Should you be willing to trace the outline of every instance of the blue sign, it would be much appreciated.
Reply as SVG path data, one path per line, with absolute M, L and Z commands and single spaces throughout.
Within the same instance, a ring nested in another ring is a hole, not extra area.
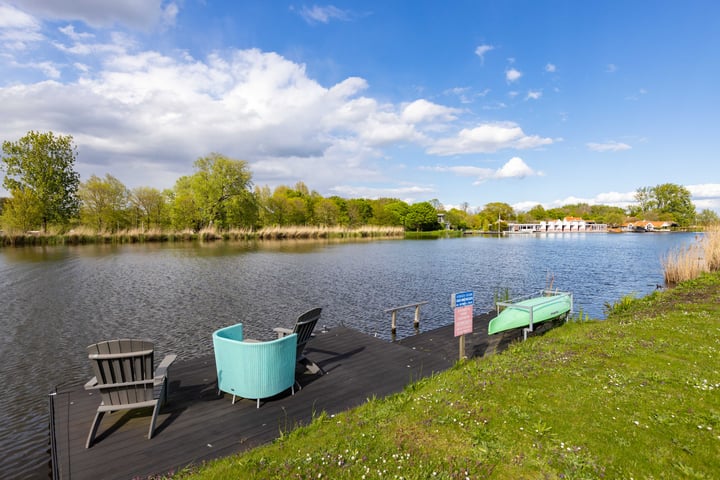
M 471 291 L 456 293 L 452 295 L 451 303 L 453 308 L 460 307 L 470 306 L 474 305 L 474 293 L 475 292 Z

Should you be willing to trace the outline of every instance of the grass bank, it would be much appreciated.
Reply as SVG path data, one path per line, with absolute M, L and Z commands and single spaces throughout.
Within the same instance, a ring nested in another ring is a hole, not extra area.
M 65 233 L 48 233 L 36 232 L 16 234 L 8 233 L 0 234 L 0 246 L 76 245 L 81 244 L 109 244 L 165 242 L 259 240 L 310 239 L 349 238 L 379 238 L 388 237 L 403 238 L 404 232 L 403 227 L 369 226 L 351 227 L 296 226 L 270 227 L 259 229 L 236 229 L 225 231 L 209 228 L 196 232 L 189 230 L 180 231 L 152 230 L 125 230 L 111 233 L 101 232 L 86 228 L 77 228 Z
M 544 335 L 511 345 L 505 353 L 468 361 L 444 373 L 408 386 L 404 392 L 386 399 L 371 399 L 359 408 L 333 416 L 320 413 L 312 424 L 281 435 L 274 444 L 176 474 L 176 478 L 193 479 L 257 478 L 270 479 L 356 479 L 403 478 L 408 479 L 629 478 L 717 478 L 720 465 L 720 274 L 705 274 L 674 289 L 629 302 L 614 310 L 605 321 L 571 322 Z

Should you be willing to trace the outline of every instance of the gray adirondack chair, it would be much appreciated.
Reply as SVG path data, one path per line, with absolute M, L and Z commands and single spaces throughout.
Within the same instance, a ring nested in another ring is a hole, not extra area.
M 134 339 L 116 339 L 97 343 L 86 347 L 95 376 L 85 384 L 85 390 L 99 390 L 101 399 L 86 442 L 86 448 L 91 448 L 100 423 L 105 413 L 114 411 L 153 407 L 153 411 L 147 439 L 152 438 L 159 409 L 166 402 L 168 369 L 177 356 L 168 354 L 154 371 L 154 345 L 151 341 Z
M 278 339 L 293 333 L 297 334 L 297 362 L 302 364 L 306 368 L 313 373 L 325 374 L 324 370 L 318 365 L 307 358 L 304 354 L 305 347 L 312 337 L 313 331 L 321 315 L 322 308 L 318 307 L 306 312 L 299 316 L 293 329 L 278 327 L 273 329 L 278 335 Z

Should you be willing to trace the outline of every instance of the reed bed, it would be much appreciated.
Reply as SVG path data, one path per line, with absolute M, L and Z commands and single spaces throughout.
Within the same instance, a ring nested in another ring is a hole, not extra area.
M 276 226 L 259 229 L 234 229 L 227 231 L 221 231 L 214 228 L 205 228 L 197 232 L 188 229 L 180 231 L 166 231 L 159 229 L 142 230 L 132 229 L 115 232 L 104 232 L 81 226 L 64 233 L 51 232 L 47 233 L 38 232 L 26 233 L 0 233 L 0 246 L 76 245 L 85 244 L 175 242 L 200 241 L 205 242 L 222 241 L 273 240 L 298 239 L 361 238 L 403 237 L 404 233 L 403 227 L 363 226 L 355 228 L 316 226 Z
M 693 244 L 672 250 L 662 260 L 664 278 L 667 285 L 675 285 L 681 282 L 698 278 L 702 273 L 720 271 L 720 225 L 716 225 L 706 229 L 704 235 Z

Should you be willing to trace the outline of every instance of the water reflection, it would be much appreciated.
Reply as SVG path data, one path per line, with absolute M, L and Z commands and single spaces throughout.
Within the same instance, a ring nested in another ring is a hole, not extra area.
M 421 331 L 451 323 L 450 293 L 469 290 L 475 291 L 476 312 L 490 310 L 497 292 L 523 293 L 544 288 L 551 277 L 555 288 L 574 292 L 576 307 L 595 317 L 602 317 L 603 303 L 612 302 L 629 293 L 646 294 L 662 283 L 660 257 L 675 246 L 693 239 L 692 235 L 574 235 L 452 238 L 428 241 L 376 240 L 305 240 L 109 245 L 10 248 L 0 249 L 0 327 L 4 333 L 0 338 L 0 377 L 6 381 L 5 393 L 0 399 L 0 471 L 15 477 L 32 478 L 47 473 L 47 394 L 57 384 L 82 383 L 91 375 L 84 353 L 85 346 L 103 339 L 119 337 L 145 337 L 156 341 L 159 357 L 171 351 L 185 359 L 212 353 L 211 331 L 238 322 L 244 323 L 248 337 L 272 339 L 272 326 L 291 327 L 297 314 L 316 306 L 324 307 L 321 323 L 331 327 L 343 324 L 382 338 L 390 339 L 390 317 L 384 309 L 421 301 L 430 302 L 421 308 Z M 398 335 L 412 335 L 412 310 L 399 314 Z M 37 358 L 47 359 L 39 369 Z

